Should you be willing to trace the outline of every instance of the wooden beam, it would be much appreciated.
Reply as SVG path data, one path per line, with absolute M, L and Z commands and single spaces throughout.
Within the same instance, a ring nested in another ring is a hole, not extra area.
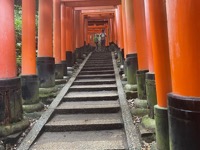
M 119 5 L 121 4 L 121 0 L 61 0 L 61 2 L 65 2 L 66 6 L 71 7 L 85 7 L 100 6 L 114 6 Z
M 93 14 L 97 14 L 108 13 L 113 13 L 114 15 L 115 9 L 97 9 L 95 10 L 82 10 L 81 13 L 84 14 L 91 14 L 89 13 Z
M 111 9 L 115 9 L 115 6 L 96 6 L 92 7 L 75 7 L 74 10 L 94 10 L 92 11 L 96 10 L 100 10 Z

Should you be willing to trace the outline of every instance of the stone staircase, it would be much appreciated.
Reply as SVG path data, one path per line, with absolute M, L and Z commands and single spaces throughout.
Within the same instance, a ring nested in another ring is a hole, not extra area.
M 58 95 L 57 98 L 61 101 L 55 102 L 50 106 L 48 110 L 51 114 L 45 113 L 37 123 L 38 130 L 36 126 L 19 149 L 22 149 L 25 145 L 28 149 L 37 150 L 105 150 L 118 149 L 116 150 L 127 149 L 131 149 L 131 144 L 135 145 L 131 140 L 127 140 L 127 133 L 131 135 L 132 130 L 126 132 L 124 126 L 124 121 L 121 107 L 119 99 L 119 93 L 116 78 L 113 60 L 110 52 L 93 52 L 77 74 L 74 80 L 69 81 L 69 87 L 66 86 L 67 92 L 62 95 L 64 96 Z M 35 140 L 30 136 L 38 131 L 38 135 L 35 135 Z M 30 140 L 34 141 L 29 147 L 27 144 Z M 50 117 L 45 120 L 46 116 Z M 39 126 L 43 123 L 43 127 Z

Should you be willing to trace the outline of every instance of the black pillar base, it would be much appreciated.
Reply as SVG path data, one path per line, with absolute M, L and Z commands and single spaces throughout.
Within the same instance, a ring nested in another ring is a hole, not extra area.
M 73 61 L 73 66 L 75 64 L 76 60 L 76 54 L 75 49 L 72 54 L 73 55 L 72 59 L 73 57 L 72 63 Z
M 23 118 L 22 101 L 21 82 L 20 78 L 14 78 L 10 79 L 6 79 L 0 80 L 0 136 L 5 136 L 21 131 L 26 128 L 29 124 L 30 123 L 26 120 L 24 124 L 22 124 L 20 123 L 24 121 Z M 9 126 L 12 126 L 12 128 L 9 128 Z
M 64 64 L 55 64 L 55 79 L 63 79 L 64 71 L 64 69 L 62 68 L 64 68 L 63 65 Z
M 138 67 L 137 54 L 135 53 L 136 54 L 131 54 L 127 55 L 126 61 L 127 69 L 127 83 L 133 85 L 137 83 L 136 80 L 136 73 L 138 69 Z
M 146 87 L 145 74 L 149 71 L 147 70 L 138 70 L 136 75 L 137 83 L 138 98 L 141 99 L 146 99 L 147 98 L 146 95 Z
M 67 65 L 68 67 L 72 67 L 73 65 L 73 55 L 71 51 L 66 51 L 66 57 Z
M 39 97 L 39 83 L 38 76 L 36 75 L 27 75 L 25 76 L 21 76 L 22 95 L 23 101 L 23 110 L 28 113 L 31 113 L 37 111 L 42 110 L 43 106 L 40 102 Z
M 47 88 L 55 86 L 55 59 L 52 57 L 37 57 L 37 70 L 39 79 L 40 87 L 43 88 Z
M 148 105 L 150 109 L 149 117 L 153 119 L 154 119 L 154 107 L 157 103 L 156 89 L 155 80 L 155 74 L 150 72 L 149 72 L 147 73 L 146 74 L 146 89 L 147 99 Z
M 169 150 L 169 135 L 168 118 L 168 112 L 167 108 L 164 108 L 157 105 L 155 105 L 154 108 L 155 115 L 156 131 L 156 145 L 158 150 Z
M 199 140 L 200 134 L 200 98 L 194 97 L 190 97 L 182 96 L 171 93 L 169 94 L 168 95 L 168 109 L 169 129 L 170 150 L 199 150 L 200 148 L 200 144 Z
M 67 71 L 67 61 L 63 61 L 61 62 L 63 66 L 63 76 L 67 76 L 68 72 Z
M 76 60 L 79 59 L 83 59 L 83 56 L 82 52 L 83 54 L 82 48 L 76 48 L 75 52 L 75 56 Z

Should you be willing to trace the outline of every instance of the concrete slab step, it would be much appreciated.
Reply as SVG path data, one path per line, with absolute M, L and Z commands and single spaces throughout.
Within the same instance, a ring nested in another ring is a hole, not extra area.
M 93 58 L 93 56 L 87 60 L 92 61 L 104 61 L 102 60 L 106 61 L 111 60 L 113 59 L 109 56 L 101 57 L 97 58 Z
M 118 150 L 127 149 L 126 139 L 125 134 L 122 130 L 105 130 L 101 131 L 89 131 L 81 132 L 77 131 L 71 132 L 44 132 L 33 145 L 30 149 L 33 150 L 103 150 L 107 149 L 111 150 L 113 149 Z
M 114 74 L 114 70 L 113 69 L 111 70 L 100 70 L 94 71 L 96 70 L 90 71 L 82 71 L 78 74 L 80 75 L 84 75 L 95 74 Z
M 83 66 L 85 67 L 113 67 L 113 64 L 87 64 L 85 65 Z
M 73 84 L 74 85 L 94 85 L 109 84 L 115 84 L 116 82 L 116 80 L 114 79 L 77 79 L 79 80 L 75 80 Z
M 82 71 L 92 71 L 103 70 L 101 71 L 108 70 L 113 70 L 113 66 L 107 67 L 95 67 L 91 66 L 93 67 L 83 67 Z
M 98 70 L 100 71 L 96 70 L 98 71 L 92 70 L 94 71 L 82 71 L 78 74 L 82 75 L 86 75 L 99 74 L 114 74 L 114 70 Z
M 57 114 L 46 124 L 45 125 L 45 131 L 52 132 L 71 131 L 87 131 L 102 130 L 119 129 L 123 128 L 123 124 L 122 120 L 121 115 L 120 113 L 111 113 L 107 114 L 69 114 L 71 115 L 63 114 Z
M 97 62 L 95 61 L 90 61 L 85 64 L 86 65 L 91 65 L 95 64 L 96 65 L 100 64 L 103 65 L 101 64 L 107 65 L 111 65 L 112 63 L 112 61 L 106 61 L 108 62 L 100 61 L 102 62 L 98 61 Z
M 70 92 L 65 96 L 64 97 L 62 101 L 94 101 L 109 100 L 116 100 L 118 99 L 118 95 L 117 91 L 95 91 L 93 92 Z
M 99 85 L 75 85 L 71 86 L 69 90 L 70 92 L 75 91 L 106 91 L 117 90 L 117 85 L 115 84 L 103 84 Z
M 62 103 L 56 108 L 55 113 L 60 114 L 78 113 L 117 113 L 120 109 L 119 102 L 117 101 L 87 101 L 85 102 L 64 102 Z
M 96 75 L 79 75 L 78 74 L 77 79 L 84 79 L 97 78 L 115 78 L 115 74 L 100 74 Z
M 112 59 L 110 58 L 104 58 L 102 59 L 88 59 L 87 63 L 88 62 L 112 62 Z

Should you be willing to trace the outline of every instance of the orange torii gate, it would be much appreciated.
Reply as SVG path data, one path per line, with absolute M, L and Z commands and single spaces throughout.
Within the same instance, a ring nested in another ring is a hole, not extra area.
M 72 57 L 75 50 L 84 46 L 85 43 L 91 43 L 93 33 L 101 32 L 102 28 L 106 30 L 108 42 L 114 41 L 121 50 L 125 48 L 126 60 L 128 63 L 128 82 L 132 85 L 134 85 L 133 89 L 136 90 L 136 80 L 135 75 L 137 70 L 145 74 L 148 69 L 150 72 L 149 79 L 155 80 L 156 88 L 157 104 L 154 108 L 155 112 L 157 147 L 160 149 L 200 149 L 200 145 L 198 139 L 200 126 L 199 119 L 199 100 L 200 94 L 198 86 L 200 81 L 199 78 L 199 70 L 200 66 L 199 57 L 200 40 L 198 36 L 200 31 L 198 16 L 200 9 L 200 2 L 197 0 L 190 0 L 183 2 L 183 0 L 76 0 L 39 0 L 39 7 L 38 50 L 36 59 L 35 38 L 36 33 L 35 20 L 35 0 L 22 0 L 22 74 L 17 78 L 16 69 L 15 34 L 14 31 L 14 0 L 0 0 L 0 20 L 1 24 L 0 33 L 0 104 L 0 136 L 6 136 L 23 130 L 28 126 L 29 122 L 23 118 L 23 110 L 28 113 L 40 110 L 43 106 L 39 100 L 39 93 L 43 89 L 53 91 L 55 84 L 55 79 L 62 79 L 67 73 L 67 67 L 73 67 Z M 106 22 L 100 24 L 98 20 Z M 95 26 L 95 22 L 99 24 Z M 169 146 L 168 138 L 170 142 Z

